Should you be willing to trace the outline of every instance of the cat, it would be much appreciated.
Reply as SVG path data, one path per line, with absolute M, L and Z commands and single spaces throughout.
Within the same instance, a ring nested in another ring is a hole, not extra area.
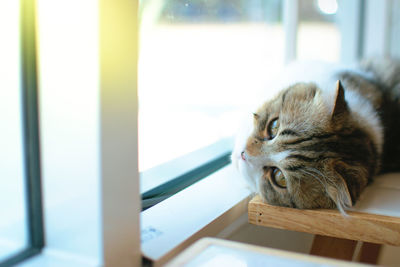
M 400 61 L 392 59 L 372 59 L 362 61 L 356 68 L 330 67 L 316 65 L 292 64 L 284 74 L 284 80 L 290 80 L 291 84 L 285 87 L 274 97 L 258 107 L 247 121 L 247 127 L 243 127 L 237 137 L 232 155 L 232 162 L 246 179 L 252 190 L 260 195 L 264 201 L 272 205 L 303 209 L 326 208 L 336 208 L 343 213 L 354 205 L 367 185 L 371 183 L 378 173 L 400 171 Z

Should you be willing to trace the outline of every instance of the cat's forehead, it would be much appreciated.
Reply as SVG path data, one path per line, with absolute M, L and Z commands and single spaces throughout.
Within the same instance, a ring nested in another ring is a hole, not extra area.
M 254 124 L 256 131 L 260 132 L 264 131 L 270 122 L 275 119 L 279 119 L 279 124 L 291 128 L 296 129 L 302 132 L 307 132 L 312 131 L 315 127 L 319 129 L 322 126 L 328 121 L 329 114 L 321 91 L 315 83 L 297 83 L 281 91 L 277 96 L 263 104 L 256 112 L 257 118 L 254 122 Z
M 297 108 L 302 108 L 308 104 L 313 104 L 316 94 L 319 93 L 319 90 L 315 84 L 311 83 L 298 83 L 283 90 L 276 96 L 272 99 L 266 102 L 257 109 L 256 113 L 260 119 L 258 122 L 260 123 L 264 120 L 268 120 L 280 113 L 282 110 L 287 111 L 291 111 Z
M 312 83 L 297 83 L 285 89 L 280 95 L 280 97 L 283 103 L 290 101 L 312 101 L 316 95 L 319 90 L 316 84 Z

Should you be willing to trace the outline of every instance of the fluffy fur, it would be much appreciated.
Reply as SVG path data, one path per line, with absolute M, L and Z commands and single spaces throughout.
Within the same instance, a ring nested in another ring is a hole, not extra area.
M 337 67 L 305 64 L 297 64 L 290 66 L 284 77 L 285 81 L 291 81 L 273 98 L 262 104 L 247 121 L 237 138 L 232 157 L 233 162 L 255 192 L 259 193 L 268 204 L 304 209 L 313 208 L 337 208 L 343 212 L 355 203 L 366 186 L 372 182 L 374 176 L 380 172 L 395 171 L 400 168 L 400 142 L 398 138 L 400 134 L 400 61 L 386 59 L 365 60 L 358 68 Z M 280 187 L 273 178 L 278 169 L 286 178 L 286 187 Z M 276 120 L 276 135 L 271 134 L 271 123 Z

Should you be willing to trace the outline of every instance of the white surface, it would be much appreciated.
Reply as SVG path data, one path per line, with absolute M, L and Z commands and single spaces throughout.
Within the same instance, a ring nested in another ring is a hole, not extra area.
M 0 153 L 0 261 L 11 253 L 14 253 L 27 245 L 27 218 L 25 200 L 25 179 L 23 151 L 23 139 L 21 85 L 21 79 L 19 26 L 19 1 L 9 0 L 2 0 L 0 3 L 0 32 L 1 36 L 0 47 L 0 120 L 1 124 Z
M 285 250 L 295 252 L 308 254 L 311 248 L 313 241 L 314 235 L 306 233 L 293 231 L 289 231 L 281 229 L 266 227 L 259 226 L 248 223 L 247 212 L 246 215 L 246 220 L 244 224 L 238 230 L 234 232 L 230 235 L 224 238 L 229 240 L 266 247 Z
M 228 166 L 180 192 L 166 200 L 143 212 L 141 216 L 142 242 L 142 251 L 145 256 L 152 259 L 157 260 L 216 219 L 240 202 L 248 197 L 249 191 L 244 184 L 236 171 L 231 164 Z
M 225 247 L 217 245 L 210 245 L 184 266 L 189 267 L 198 267 L 202 266 L 206 267 L 228 266 L 232 267 L 263 266 L 272 266 L 277 267 L 292 266 L 303 267 L 307 266 L 311 267 L 320 266 L 330 266 L 327 264 L 320 264 L 303 261 L 282 257 L 270 255 L 249 251 Z
M 17 266 L 26 267 L 72 267 L 70 266 L 79 267 L 96 267 L 100 266 L 97 260 L 92 258 L 87 258 L 81 255 L 72 254 L 63 252 L 58 250 L 59 251 L 54 251 L 45 249 L 39 254 L 22 262 Z
M 358 211 L 389 216 L 400 217 L 400 173 L 390 173 L 392 174 L 387 174 L 376 177 L 374 183 L 366 188 L 362 194 L 359 200 L 355 205 L 354 210 Z
M 203 238 L 188 248 L 166 265 L 169 267 L 177 267 L 179 266 L 194 267 L 206 266 L 204 267 L 225 266 L 243 267 L 250 266 L 277 266 L 281 267 L 288 266 L 365 266 L 365 265 L 332 259 L 290 252 L 235 242 L 212 238 Z

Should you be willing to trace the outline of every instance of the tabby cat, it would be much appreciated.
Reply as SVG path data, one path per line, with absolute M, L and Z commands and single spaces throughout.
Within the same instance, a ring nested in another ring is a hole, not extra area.
M 366 186 L 370 184 L 378 173 L 391 172 L 400 170 L 400 61 L 385 59 L 363 61 L 358 67 L 353 69 L 335 68 L 323 72 L 318 68 L 318 77 L 301 79 L 283 89 L 272 99 L 261 105 L 252 115 L 250 126 L 242 129 L 237 138 L 232 157 L 233 162 L 255 191 L 269 204 L 303 209 L 322 208 L 337 208 L 343 213 L 355 203 Z M 314 70 L 303 65 L 294 67 L 300 76 L 306 76 Z M 285 77 L 289 79 L 290 73 Z

